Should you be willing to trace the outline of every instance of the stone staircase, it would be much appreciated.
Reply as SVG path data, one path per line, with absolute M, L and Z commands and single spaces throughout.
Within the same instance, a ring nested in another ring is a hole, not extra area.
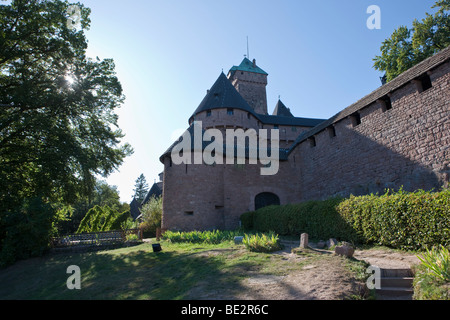
M 411 269 L 387 269 L 381 268 L 381 272 L 380 287 L 382 288 L 376 290 L 376 300 L 412 300 L 413 292 L 413 283 L 414 275 Z

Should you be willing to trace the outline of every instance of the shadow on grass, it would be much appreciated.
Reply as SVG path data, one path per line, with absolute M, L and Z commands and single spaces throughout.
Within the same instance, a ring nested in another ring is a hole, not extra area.
M 224 263 L 224 258 L 220 254 L 210 255 L 199 253 L 189 253 L 170 249 L 155 253 L 150 246 L 145 244 L 131 249 L 123 249 L 101 252 L 77 254 L 58 254 L 21 262 L 4 270 L 0 270 L 0 281 L 2 285 L 0 292 L 0 299 L 17 299 L 82 300 L 93 299 L 98 300 L 147 299 L 160 300 L 193 299 L 224 299 L 223 293 L 240 289 L 239 281 L 240 275 L 232 270 L 236 268 L 247 268 L 252 262 L 239 261 L 230 266 Z M 72 275 L 65 273 L 69 265 L 76 265 L 80 267 L 81 273 L 81 290 L 67 290 L 66 280 Z M 211 296 L 211 292 L 216 292 L 217 297 Z

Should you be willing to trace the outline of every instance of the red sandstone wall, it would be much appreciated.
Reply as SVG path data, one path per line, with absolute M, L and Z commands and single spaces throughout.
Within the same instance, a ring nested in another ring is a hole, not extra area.
M 383 192 L 385 188 L 398 188 L 402 186 L 407 190 L 427 189 L 438 188 L 448 181 L 450 158 L 450 87 L 450 64 L 448 62 L 431 73 L 433 87 L 419 94 L 415 84 L 408 83 L 391 94 L 392 109 L 383 112 L 380 103 L 375 102 L 360 111 L 361 117 L 361 124 L 353 128 L 351 119 L 347 118 L 335 124 L 336 137 L 331 137 L 327 131 L 323 131 L 315 136 L 316 146 L 312 148 L 308 140 L 301 143 L 294 152 L 301 163 L 300 169 L 294 177 L 302 182 L 301 200 L 326 198 L 335 195 L 364 194 L 374 192 Z

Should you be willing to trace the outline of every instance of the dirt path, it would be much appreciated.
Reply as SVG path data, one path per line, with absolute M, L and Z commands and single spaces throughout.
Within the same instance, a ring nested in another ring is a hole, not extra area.
M 420 263 L 420 261 L 415 254 L 408 253 L 394 250 L 386 249 L 370 249 L 368 250 L 355 250 L 354 257 L 359 260 L 364 260 L 372 265 L 377 266 L 381 268 L 392 269 L 402 269 L 409 268 Z

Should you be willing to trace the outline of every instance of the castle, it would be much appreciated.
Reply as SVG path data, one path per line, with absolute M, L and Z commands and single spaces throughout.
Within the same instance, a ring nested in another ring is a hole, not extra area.
M 185 134 L 192 135 L 195 123 L 201 123 L 203 130 L 216 129 L 224 133 L 228 129 L 257 130 L 266 129 L 279 130 L 279 168 L 275 175 L 261 175 L 260 170 L 265 164 L 233 163 L 213 164 L 188 162 L 181 164 L 173 164 L 171 153 L 183 139 L 176 140 L 159 159 L 164 165 L 162 190 L 163 196 L 162 230 L 186 230 L 233 229 L 239 227 L 239 218 L 242 213 L 270 205 L 280 205 L 336 196 L 344 196 L 383 192 L 386 188 L 395 189 L 402 187 L 407 191 L 437 189 L 448 185 L 450 172 L 450 46 L 400 75 L 329 119 L 314 119 L 295 117 L 279 99 L 272 114 L 268 113 L 266 90 L 268 74 L 256 65 L 256 61 L 245 58 L 239 66 L 232 67 L 226 76 L 223 71 L 189 119 L 189 127 Z M 204 142 L 194 152 L 202 152 L 209 144 Z

